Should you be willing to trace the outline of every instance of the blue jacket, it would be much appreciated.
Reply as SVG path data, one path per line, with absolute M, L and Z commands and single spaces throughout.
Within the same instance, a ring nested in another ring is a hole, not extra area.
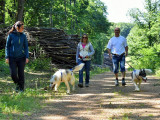
M 15 58 L 21 58 L 23 57 L 28 58 L 29 56 L 28 46 L 28 42 L 25 34 L 24 33 L 16 32 L 18 31 L 14 31 L 8 35 L 6 43 L 5 52 L 5 57 L 6 59 L 10 57 Z

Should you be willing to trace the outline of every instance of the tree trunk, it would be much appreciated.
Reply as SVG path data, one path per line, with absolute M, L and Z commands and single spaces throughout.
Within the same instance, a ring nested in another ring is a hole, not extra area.
M 17 21 L 23 21 L 23 16 L 24 8 L 25 0 L 18 0 L 18 8 Z
M 0 24 L 4 24 L 5 22 L 5 11 L 4 13 L 5 9 L 5 0 L 0 0 Z

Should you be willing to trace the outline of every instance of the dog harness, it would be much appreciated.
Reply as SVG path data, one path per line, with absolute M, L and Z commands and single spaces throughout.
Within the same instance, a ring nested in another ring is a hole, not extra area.
M 140 77 L 136 75 L 136 73 L 135 74 L 135 75 L 138 81 L 139 80 L 141 80 L 137 77 Z M 133 72 L 137 72 L 136 71 L 135 69 Z
M 62 80 L 62 71 L 61 73 L 61 82 Z

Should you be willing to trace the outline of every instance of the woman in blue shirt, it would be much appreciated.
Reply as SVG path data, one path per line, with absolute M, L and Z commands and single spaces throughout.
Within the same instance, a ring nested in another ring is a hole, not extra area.
M 6 43 L 5 52 L 6 63 L 8 63 L 10 68 L 11 77 L 14 82 L 16 86 L 16 91 L 24 91 L 24 70 L 25 64 L 29 62 L 29 58 L 28 60 L 29 55 L 28 46 L 28 42 L 26 36 L 23 32 L 24 28 L 24 26 L 23 22 L 19 21 L 17 21 L 13 26 L 9 32 Z

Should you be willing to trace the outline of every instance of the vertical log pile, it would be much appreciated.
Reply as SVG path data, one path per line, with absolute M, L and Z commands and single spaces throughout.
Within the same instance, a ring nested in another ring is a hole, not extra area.
M 29 44 L 29 46 L 35 46 L 39 44 L 47 55 L 52 58 L 52 63 L 62 68 L 69 68 L 73 67 L 76 63 L 75 64 L 76 58 L 76 49 L 77 45 L 80 40 L 79 36 L 77 35 L 67 35 L 63 30 L 50 28 L 26 28 L 25 31 L 25 33 L 27 36 Z M 0 30 L 0 36 L 2 36 L 2 39 L 0 40 L 0 44 L 3 43 L 3 47 L 1 48 L 4 48 L 6 39 L 5 40 L 6 32 L 7 31 L 8 33 L 8 30 L 4 31 L 6 30 Z

